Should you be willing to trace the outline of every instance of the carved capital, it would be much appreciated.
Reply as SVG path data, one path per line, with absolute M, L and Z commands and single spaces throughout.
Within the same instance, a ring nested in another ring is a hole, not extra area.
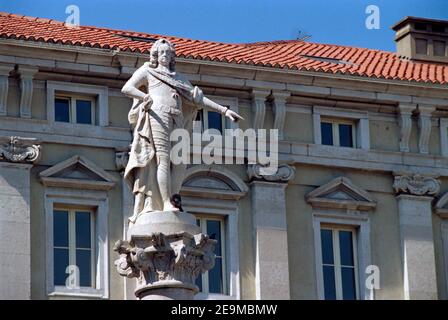
M 168 286 L 185 287 L 197 292 L 198 288 L 195 285 L 195 280 L 201 273 L 209 270 L 214 267 L 215 259 L 214 248 L 217 241 L 212 239 L 203 234 L 192 235 L 186 232 L 181 232 L 173 234 L 166 235 L 162 233 L 154 233 L 147 236 L 132 240 L 131 242 L 119 240 L 114 247 L 114 251 L 118 252 L 120 258 L 115 261 L 118 273 L 123 276 L 130 278 L 137 278 L 136 296 L 138 296 L 139 292 L 150 288 L 163 286 L 164 282 Z
M 419 129 L 419 152 L 423 154 L 429 154 L 429 140 L 431 132 L 432 127 L 431 118 L 431 113 L 435 111 L 435 107 L 426 105 L 418 105 L 419 115 L 418 123 Z
M 31 118 L 31 109 L 33 90 L 33 79 L 34 75 L 38 72 L 38 69 L 34 67 L 23 66 L 19 66 L 18 72 L 20 75 L 20 87 L 21 91 L 20 106 L 20 116 L 23 118 Z
M 37 140 L 33 138 L 25 138 L 13 136 L 6 138 L 0 138 L 0 160 L 4 160 L 12 162 L 35 163 L 39 160 L 41 153 L 40 151 L 41 149 L 40 145 L 37 145 Z
M 281 182 L 286 183 L 293 179 L 295 174 L 295 169 L 290 166 L 285 164 L 279 165 L 275 173 L 271 174 L 265 174 L 262 170 L 267 168 L 259 164 L 248 165 L 247 175 L 248 173 L 249 180 L 258 180 L 272 182 Z
M 409 140 L 411 132 L 412 126 L 412 112 L 416 109 L 416 105 L 412 104 L 401 104 L 398 106 L 399 112 L 399 120 L 398 120 L 400 128 L 400 152 L 409 152 Z
M 408 194 L 420 196 L 433 196 L 437 195 L 440 189 L 440 181 L 435 177 L 431 176 L 427 176 L 419 174 L 410 174 L 396 173 L 395 176 L 393 187 L 396 193 L 404 194 Z
M 274 124 L 273 128 L 278 130 L 278 135 L 280 140 L 282 140 L 284 136 L 283 133 L 285 119 L 286 113 L 286 99 L 290 97 L 290 92 L 276 91 L 272 91 L 273 104 L 274 120 Z

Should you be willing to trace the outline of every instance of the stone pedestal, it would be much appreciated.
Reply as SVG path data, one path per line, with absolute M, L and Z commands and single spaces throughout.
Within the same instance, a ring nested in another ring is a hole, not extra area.
M 419 300 L 426 299 L 438 299 L 435 256 L 434 249 L 434 240 L 432 220 L 432 207 L 431 203 L 435 195 L 439 192 L 440 182 L 433 176 L 425 176 L 417 174 L 403 173 L 395 174 L 394 189 L 398 194 L 397 198 L 400 224 L 401 254 L 403 271 L 404 297 L 406 300 L 415 299 Z
M 293 168 L 282 164 L 275 175 L 265 176 L 259 173 L 260 166 L 249 167 L 248 172 L 249 178 L 252 179 L 251 186 L 251 195 L 252 217 L 254 231 L 255 253 L 256 263 L 255 272 L 256 300 L 275 299 L 290 299 L 290 289 L 287 232 L 286 219 L 285 194 L 285 189 L 287 186 L 287 182 L 293 178 L 294 172 Z
M 1 246 L 0 251 L 0 271 L 0 300 L 5 299 L 30 299 L 31 268 L 30 227 L 30 170 L 33 165 L 27 164 L 21 164 L 4 162 L 0 162 L 0 238 L 5 245 Z
M 194 216 L 185 212 L 165 212 L 157 211 L 142 214 L 137 220 L 135 224 L 129 228 L 126 241 L 118 241 L 113 249 L 121 255 L 115 263 L 120 274 L 129 278 L 137 278 L 135 294 L 138 299 L 145 300 L 192 300 L 198 291 L 195 280 L 202 273 L 214 267 L 215 256 L 213 252 L 216 241 L 201 233 L 195 222 Z

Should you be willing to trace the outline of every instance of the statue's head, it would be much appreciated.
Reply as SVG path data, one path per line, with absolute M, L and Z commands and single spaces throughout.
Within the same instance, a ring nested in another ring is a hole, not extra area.
M 174 46 L 171 42 L 163 38 L 156 41 L 152 46 L 150 52 L 150 66 L 156 69 L 158 65 L 161 64 L 169 68 L 170 72 L 175 70 L 175 51 Z

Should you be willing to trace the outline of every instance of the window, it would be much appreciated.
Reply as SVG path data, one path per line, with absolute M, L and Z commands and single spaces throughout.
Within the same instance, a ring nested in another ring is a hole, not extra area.
M 74 96 L 69 97 L 67 96 L 55 96 L 55 113 L 54 115 L 55 121 L 62 122 L 74 123 L 83 124 L 95 124 L 94 114 L 95 108 L 95 103 L 94 99 L 90 97 Z
M 104 127 L 109 126 L 109 109 L 108 105 L 109 95 L 108 86 L 89 85 L 80 83 L 52 81 L 46 81 L 47 97 L 47 120 L 50 122 L 57 122 L 57 127 L 64 128 L 67 123 L 74 124 L 74 123 L 96 125 Z M 79 130 L 85 130 L 80 125 Z
M 225 243 L 224 219 L 220 218 L 202 216 L 196 215 L 197 225 L 201 228 L 201 232 L 208 235 L 212 239 L 218 240 L 215 249 L 215 253 L 216 255 L 214 268 L 200 275 L 196 280 L 196 284 L 201 292 L 208 294 L 209 293 L 226 294 L 227 290 L 226 286 L 225 248 L 224 249 Z
M 427 53 L 428 41 L 425 39 L 415 39 L 416 47 L 416 53 L 419 54 L 427 55 Z
M 95 288 L 95 256 L 94 251 L 95 245 L 93 242 L 95 238 L 94 233 L 94 215 L 92 210 L 80 209 L 70 209 L 56 208 L 53 212 L 53 241 L 54 281 L 54 286 L 66 286 L 66 280 L 70 273 L 67 268 L 70 266 L 77 266 L 79 273 L 75 282 L 76 286 Z
M 195 121 L 200 121 L 201 123 L 201 131 L 203 131 L 207 129 L 214 129 L 218 130 L 222 135 L 225 128 L 226 130 L 226 119 L 223 115 L 218 112 L 203 109 L 198 111 Z
M 353 229 L 328 227 L 321 227 L 321 234 L 322 268 L 324 287 L 324 296 L 326 300 L 354 300 L 358 298 L 357 281 L 357 268 L 356 263 L 357 259 L 356 254 L 356 234 Z
M 434 40 L 433 43 L 434 51 L 434 55 L 437 56 L 445 56 L 445 42 L 442 41 L 438 41 Z
M 345 147 L 356 147 L 355 140 L 356 135 L 355 132 L 355 125 L 353 122 L 341 120 L 330 120 L 322 119 L 321 122 L 321 139 L 323 145 L 329 145 Z

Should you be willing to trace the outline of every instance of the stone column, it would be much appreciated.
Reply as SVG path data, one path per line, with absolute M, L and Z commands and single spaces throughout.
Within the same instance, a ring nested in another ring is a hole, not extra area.
M 286 222 L 285 190 L 288 182 L 294 178 L 294 169 L 287 165 L 280 165 L 276 174 L 267 176 L 260 174 L 260 165 L 251 165 L 248 169 L 248 174 L 251 181 L 251 201 L 255 246 L 256 269 L 255 271 L 256 299 L 290 299 L 289 267 L 288 258 L 287 228 Z
M 400 228 L 401 248 L 401 252 L 404 286 L 404 297 L 406 300 L 415 299 L 438 299 L 433 231 L 432 222 L 432 208 L 431 203 L 434 197 L 439 191 L 439 181 L 433 177 L 416 174 L 402 173 L 395 173 L 395 180 L 393 186 L 397 194 Z
M 31 277 L 30 212 L 30 171 L 32 164 L 38 160 L 40 155 L 40 146 L 35 145 L 36 140 L 16 137 L 2 138 L 0 140 L 0 236 L 3 244 L 0 249 L 0 300 L 7 299 L 31 299 Z

